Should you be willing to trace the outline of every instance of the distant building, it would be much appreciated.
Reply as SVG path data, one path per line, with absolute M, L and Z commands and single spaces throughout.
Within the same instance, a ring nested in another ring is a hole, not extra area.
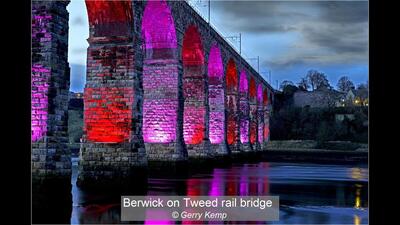
M 368 100 L 369 102 L 368 95 L 368 90 L 366 89 L 352 89 L 346 94 L 345 99 L 345 105 L 350 106 L 368 106 Z
M 337 107 L 341 106 L 341 101 L 345 98 L 346 94 L 346 93 L 341 92 L 331 89 L 319 89 L 321 90 L 307 91 L 303 91 L 299 90 L 294 93 L 293 98 L 293 103 L 295 107 L 305 107 L 307 106 L 313 108 L 333 107 Z
M 355 119 L 355 115 L 352 113 L 348 113 L 344 114 L 335 114 L 335 119 L 336 121 L 340 121 L 340 122 L 344 120 L 344 119 L 353 120 Z
M 69 109 L 74 109 L 83 110 L 83 93 L 79 93 L 69 92 Z
M 70 99 L 83 99 L 83 93 L 78 93 L 80 92 L 77 93 L 73 92 L 69 92 L 69 95 Z
M 303 107 L 308 106 L 312 108 L 323 107 L 337 107 L 360 106 L 368 106 L 368 89 L 352 89 L 346 93 L 347 92 L 343 92 L 331 89 L 321 89 L 323 90 L 307 91 L 303 91 L 299 90 L 294 93 L 293 97 L 294 103 L 293 103 L 295 107 Z

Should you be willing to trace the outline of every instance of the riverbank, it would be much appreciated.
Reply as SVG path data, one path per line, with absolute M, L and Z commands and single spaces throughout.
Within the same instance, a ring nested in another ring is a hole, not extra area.
M 274 161 L 296 161 L 317 162 L 326 163 L 324 162 L 335 163 L 368 163 L 368 145 L 363 143 L 342 142 L 340 141 L 324 143 L 323 148 L 316 141 L 310 140 L 286 140 L 284 141 L 270 141 L 267 146 L 261 158 Z
M 311 151 L 315 150 L 338 151 L 363 151 L 368 152 L 368 144 L 364 143 L 358 143 L 347 141 L 328 141 L 321 144 L 314 140 L 275 140 L 273 141 L 269 141 L 267 145 L 267 150 L 311 150 Z
M 285 140 L 283 141 L 270 141 L 263 151 L 255 152 L 243 152 L 229 156 L 217 156 L 213 158 L 202 159 L 196 158 L 189 158 L 188 162 L 181 163 L 183 164 L 188 164 L 193 166 L 198 165 L 201 167 L 206 164 L 210 165 L 217 164 L 215 165 L 227 164 L 234 162 L 253 162 L 262 160 L 273 161 L 307 162 L 336 163 L 368 163 L 368 145 L 363 143 L 341 142 L 329 142 L 325 143 L 325 148 L 321 148 L 316 141 L 310 140 Z M 149 167 L 171 167 L 171 162 L 149 162 Z M 79 156 L 79 149 L 77 148 L 72 151 L 72 156 L 77 157 Z

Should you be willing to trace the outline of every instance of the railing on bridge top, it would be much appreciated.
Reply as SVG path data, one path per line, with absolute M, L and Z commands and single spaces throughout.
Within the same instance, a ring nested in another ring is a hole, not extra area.
M 201 0 L 186 0 L 183 2 L 186 2 L 205 22 L 209 24 L 209 25 L 221 38 L 225 40 L 228 44 L 236 53 L 240 55 L 241 59 L 245 61 L 254 71 L 257 71 L 258 75 L 268 84 L 268 86 L 271 90 L 271 91 L 275 92 L 275 90 L 272 86 L 272 84 L 268 83 L 267 79 L 263 77 L 260 71 L 256 70 L 252 65 L 248 60 L 253 58 L 247 56 L 243 51 L 243 48 L 241 52 L 238 49 L 229 39 L 225 38 L 225 35 L 221 33 L 217 27 L 201 12 L 196 5 L 196 3 L 199 3 L 203 1 Z M 209 5 L 209 1 L 213 1 L 211 0 L 207 1 Z M 207 12 L 210 13 L 210 12 L 211 11 Z

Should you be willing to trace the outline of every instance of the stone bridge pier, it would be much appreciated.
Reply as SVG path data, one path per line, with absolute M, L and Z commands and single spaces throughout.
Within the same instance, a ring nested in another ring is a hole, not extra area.
M 254 68 L 250 66 L 234 48 L 185 1 L 154 0 L 150 1 L 119 1 L 85 0 L 89 23 L 86 84 L 84 90 L 84 132 L 81 145 L 78 183 L 82 184 L 128 177 L 147 167 L 148 162 L 160 162 L 169 164 L 185 162 L 189 159 L 207 159 L 234 154 L 263 150 L 269 138 L 269 117 L 274 90 Z M 32 69 L 33 87 L 32 91 L 33 101 L 32 142 L 34 146 L 32 157 L 35 168 L 39 174 L 44 171 L 70 175 L 70 161 L 68 148 L 62 147 L 67 139 L 66 129 L 69 80 L 67 57 L 68 16 L 65 3 L 55 3 L 60 8 L 54 16 L 39 14 L 33 25 L 35 34 L 33 38 L 35 63 Z
M 71 180 L 71 157 L 68 145 L 68 100 L 70 73 L 68 61 L 68 23 L 69 15 L 66 9 L 69 1 L 33 1 L 32 6 L 32 31 L 31 35 L 32 45 L 31 84 L 31 158 L 32 192 L 32 223 L 51 223 L 55 221 L 61 221 L 60 223 L 69 223 L 72 209 Z
M 69 15 L 66 9 L 68 1 L 61 2 L 37 1 L 32 4 L 32 57 L 31 80 L 31 112 L 32 182 L 40 182 L 52 180 L 65 180 L 70 183 L 71 168 L 70 151 L 68 147 L 68 102 L 70 71 L 67 59 L 68 49 L 68 23 Z

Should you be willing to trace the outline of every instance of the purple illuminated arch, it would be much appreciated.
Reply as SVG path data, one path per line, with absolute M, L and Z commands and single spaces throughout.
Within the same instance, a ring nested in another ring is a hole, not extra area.
M 146 143 L 171 143 L 176 141 L 177 118 L 178 102 L 178 61 L 175 54 L 177 46 L 176 34 L 173 20 L 170 9 L 165 0 L 158 1 L 148 1 L 145 8 L 142 23 L 142 32 L 146 55 L 143 65 L 143 87 L 144 91 L 143 114 L 143 138 Z
M 257 101 L 259 105 L 262 105 L 263 93 L 263 89 L 262 84 L 258 84 L 257 91 Z
M 218 144 L 222 142 L 224 138 L 224 124 L 225 120 L 224 111 L 224 99 L 223 76 L 223 65 L 220 50 L 216 42 L 211 46 L 208 65 L 209 91 L 209 106 L 210 110 L 209 123 L 209 139 L 212 144 Z
M 253 76 L 250 76 L 249 87 L 249 92 L 250 112 L 250 143 L 253 144 L 256 142 L 257 136 L 257 107 L 256 103 L 257 87 L 256 82 Z
M 247 93 L 248 91 L 248 82 L 247 75 L 245 70 L 241 70 L 240 77 L 239 91 L 243 93 Z
M 210 51 L 208 69 L 209 81 L 212 82 L 214 81 L 219 84 L 223 81 L 223 66 L 221 54 L 220 50 L 217 43 L 215 43 L 211 46 Z
M 148 1 L 143 14 L 142 28 L 142 32 L 144 37 L 146 49 L 172 49 L 177 47 L 177 42 L 175 29 L 174 22 L 172 17 L 171 12 L 165 0 L 156 1 L 152 0 Z
M 240 77 L 239 87 L 240 99 L 240 114 L 241 112 L 240 119 L 240 139 L 241 143 L 248 143 L 249 141 L 249 119 L 248 114 L 249 116 L 248 89 L 248 83 L 247 74 L 245 70 L 241 70 Z

